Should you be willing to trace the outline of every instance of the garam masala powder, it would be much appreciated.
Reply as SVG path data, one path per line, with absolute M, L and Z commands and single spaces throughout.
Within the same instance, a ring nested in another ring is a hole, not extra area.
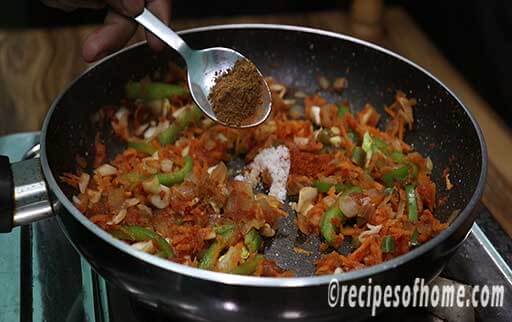
M 241 59 L 236 62 L 232 68 L 221 74 L 217 77 L 208 97 L 212 106 L 214 112 L 219 120 L 230 126 L 239 126 L 256 114 L 257 110 L 263 103 L 263 80 L 256 67 L 253 63 L 246 59 Z

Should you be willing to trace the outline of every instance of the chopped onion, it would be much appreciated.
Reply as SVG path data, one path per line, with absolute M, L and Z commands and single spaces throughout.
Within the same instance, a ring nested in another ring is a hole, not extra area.
M 147 123 L 140 125 L 135 131 L 135 135 L 139 136 L 140 134 L 141 136 L 148 127 L 150 125 Z
M 305 217 L 309 211 L 314 208 L 314 207 L 311 203 L 306 205 L 304 211 L 303 209 L 302 213 Z
M 149 140 L 150 140 L 157 136 L 169 127 L 169 122 L 170 121 L 166 120 L 162 122 L 161 122 L 156 126 L 152 126 L 147 129 L 144 133 L 144 139 Z
M 81 204 L 81 200 L 75 195 L 73 195 L 72 200 L 75 205 L 80 206 Z
M 361 111 L 361 116 L 360 120 L 361 124 L 366 125 L 370 118 L 372 114 L 373 110 L 374 109 L 369 108 L 367 109 L 363 109 L 363 111 Z
M 159 209 L 163 209 L 169 206 L 169 199 L 167 198 L 161 198 L 160 195 L 151 195 L 149 198 L 150 201 L 152 205 Z
M 90 180 L 90 175 L 86 173 L 82 173 L 79 180 L 79 190 L 81 193 L 85 193 L 86 190 Z
M 266 224 L 262 227 L 261 227 L 259 231 L 262 236 L 265 237 L 273 237 L 275 234 L 275 230 L 271 228 L 269 224 L 268 223 L 264 223 Z
M 367 227 L 370 229 L 363 232 L 359 235 L 359 241 L 363 242 L 366 238 L 372 235 L 375 235 L 379 233 L 382 227 L 382 225 L 375 225 L 367 224 Z
M 117 173 L 117 169 L 111 165 L 109 164 L 103 164 L 94 171 L 99 174 L 101 176 L 107 176 L 114 175 Z
M 329 137 L 329 141 L 333 146 L 338 147 L 339 147 L 342 141 L 341 137 L 339 136 L 334 136 L 330 138 Z
M 331 207 L 336 201 L 336 196 L 333 196 L 329 195 L 325 197 L 324 197 L 322 201 L 323 201 L 323 202 L 327 207 Z
M 331 132 L 335 135 L 340 135 L 340 133 L 341 133 L 339 128 L 334 126 L 330 128 Z
M 147 240 L 149 241 L 143 241 L 132 244 L 131 246 L 136 249 L 147 253 L 154 253 L 155 251 L 155 247 L 152 240 Z
M 299 197 L 296 210 L 297 212 L 302 213 L 307 205 L 312 203 L 315 198 L 316 198 L 318 194 L 318 190 L 316 188 L 312 187 L 303 187 L 299 192 Z
M 211 175 L 214 170 L 215 170 L 218 165 L 217 163 L 216 165 L 212 166 L 207 169 L 208 174 Z
M 190 147 L 188 146 L 186 146 L 181 152 L 182 157 L 184 157 L 188 155 L 189 153 Z
M 149 128 L 144 132 L 144 137 L 145 139 L 149 139 L 155 137 L 157 135 L 156 130 L 157 132 L 157 127 L 153 126 Z
M 294 143 L 298 145 L 307 145 L 309 142 L 309 138 L 305 137 L 300 137 L 296 136 L 295 138 L 294 136 Z
M 216 234 L 214 230 L 213 229 L 209 229 L 207 234 L 204 236 L 204 240 L 211 240 L 216 238 Z
M 140 200 L 137 198 L 129 198 L 131 199 L 126 199 L 123 204 L 123 208 L 127 208 L 132 207 L 140 203 Z
M 160 189 L 164 194 L 163 198 L 160 194 L 155 194 L 150 196 L 149 199 L 152 205 L 159 209 L 163 209 L 169 206 L 170 200 L 170 195 L 169 197 L 170 190 L 167 186 L 160 185 Z
M 177 119 L 181 114 L 182 113 L 187 110 L 190 106 L 191 105 L 187 105 L 185 106 L 184 106 L 178 109 L 172 113 L 173 118 Z
M 171 105 L 168 99 L 164 97 L 162 105 L 162 109 L 161 113 L 163 117 L 166 117 L 168 113 L 171 108 Z
M 426 165 L 425 163 L 426 169 L 428 172 L 429 174 L 432 171 L 433 167 L 433 163 L 430 157 L 427 157 L 426 160 Z
M 311 107 L 311 111 L 313 120 L 316 125 L 321 125 L 320 111 L 321 111 L 320 107 L 315 105 Z
M 171 172 L 173 168 L 173 161 L 172 161 L 168 159 L 165 159 L 160 162 L 161 171 L 162 170 L 164 172 Z
M 360 207 L 357 203 L 352 197 L 348 196 L 343 196 L 339 198 L 338 202 L 338 206 L 339 208 L 343 213 L 346 217 L 351 218 L 357 215 L 360 209 Z
M 342 268 L 340 267 L 336 267 L 335 271 L 334 269 L 334 274 L 339 274 L 344 272 Z
M 118 214 L 113 217 L 107 224 L 112 225 L 112 224 L 116 224 L 116 225 L 122 222 L 126 216 L 127 214 L 127 210 L 125 209 L 121 209 L 118 213 Z
M 224 134 L 220 133 L 217 136 L 218 140 L 222 142 L 227 142 L 228 140 L 226 136 Z
M 89 201 L 92 203 L 97 203 L 101 199 L 101 195 L 102 195 L 100 191 L 93 190 L 91 189 L 87 189 L 87 191 L 86 191 L 89 198 Z
M 121 107 L 114 115 L 117 120 L 120 121 L 126 120 L 126 119 L 128 116 L 129 111 L 124 107 Z

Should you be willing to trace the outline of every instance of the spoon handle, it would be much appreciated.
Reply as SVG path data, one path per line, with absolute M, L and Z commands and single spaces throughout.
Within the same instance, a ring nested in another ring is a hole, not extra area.
M 149 11 L 148 9 L 144 8 L 143 12 L 139 15 L 134 18 L 134 19 L 152 33 L 159 38 L 168 45 L 180 53 L 183 58 L 187 61 L 191 54 L 193 50 L 189 47 L 181 37 L 172 30 L 158 18 Z

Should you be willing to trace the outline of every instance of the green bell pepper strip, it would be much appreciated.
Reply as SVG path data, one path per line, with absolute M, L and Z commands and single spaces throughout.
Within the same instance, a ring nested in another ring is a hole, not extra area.
M 419 231 L 415 228 L 411 237 L 411 239 L 409 243 L 411 247 L 416 247 L 420 245 L 419 238 Z
M 184 130 L 192 123 L 197 123 L 202 116 L 202 113 L 198 107 L 195 104 L 186 110 L 180 113 L 175 121 L 165 130 L 159 134 L 159 142 L 163 145 L 173 144 L 177 139 L 179 134 Z
M 397 168 L 390 171 L 383 175 L 382 179 L 386 186 L 388 187 L 392 186 L 395 182 L 400 181 L 404 181 L 407 177 L 409 173 L 409 167 L 407 166 L 403 166 L 398 168 Z
M 350 108 L 348 106 L 344 105 L 338 105 L 338 113 L 337 113 L 339 118 L 343 118 L 346 113 L 350 113 Z
M 139 152 L 145 153 L 150 155 L 154 154 L 157 150 L 151 143 L 143 141 L 132 141 L 127 143 L 128 147 L 132 148 L 138 151 Z
M 347 186 L 349 185 L 339 184 L 341 183 L 334 184 L 322 181 L 319 181 L 317 180 L 313 182 L 313 185 L 319 192 L 326 193 L 334 186 L 335 188 L 335 192 L 338 193 L 339 193 L 349 187 Z
M 251 253 L 257 253 L 261 245 L 261 238 L 260 234 L 255 230 L 257 229 L 252 228 L 244 237 L 244 244 Z
M 122 180 L 126 181 L 131 184 L 136 184 L 146 179 L 148 177 L 139 174 L 135 172 L 131 172 L 121 175 L 120 177 Z
M 357 165 L 359 166 L 363 166 L 364 165 L 365 157 L 365 153 L 363 149 L 361 147 L 357 146 L 353 148 L 352 152 L 352 156 L 351 160 Z
M 337 207 L 336 206 L 329 208 L 323 215 L 320 224 L 320 228 L 322 235 L 327 242 L 331 245 L 333 244 L 336 238 L 336 229 L 333 220 L 337 218 L 341 221 L 344 219 L 343 212 Z
M 319 181 L 317 180 L 313 182 L 313 186 L 320 192 L 325 193 L 327 193 L 334 184 L 322 181 Z
M 403 163 L 405 161 L 405 157 L 403 153 L 398 151 L 393 151 L 390 155 L 390 157 L 394 162 L 399 163 Z
M 351 194 L 354 193 L 361 193 L 363 191 L 361 187 L 358 186 L 346 185 L 346 189 L 343 192 L 342 196 L 346 196 Z
M 157 178 L 159 183 L 168 187 L 177 184 L 182 183 L 188 175 L 192 170 L 193 166 L 193 159 L 189 156 L 185 156 L 184 159 L 185 163 L 181 169 L 171 173 L 159 173 L 155 175 Z M 134 172 L 130 172 L 122 175 L 121 178 L 131 184 L 141 183 L 145 180 L 152 177 L 139 174 Z
M 393 237 L 388 235 L 389 236 L 386 236 L 382 239 L 381 248 L 383 252 L 388 253 L 394 252 L 395 248 L 395 241 Z
M 405 188 L 406 195 L 408 207 L 408 217 L 409 221 L 414 222 L 418 220 L 417 202 L 416 197 L 416 193 L 415 186 L 413 185 L 406 185 Z
M 142 241 L 153 240 L 157 245 L 160 251 L 159 253 L 162 257 L 166 258 L 170 258 L 175 257 L 171 247 L 167 241 L 163 237 L 157 233 L 151 230 L 144 228 L 140 226 L 128 226 L 124 225 L 110 231 L 110 234 L 115 237 L 122 240 L 137 241 Z
M 188 92 L 185 87 L 180 85 L 176 85 L 158 82 L 145 83 L 143 82 L 128 82 L 125 87 L 126 97 L 130 99 L 156 100 L 175 96 L 179 96 Z
M 367 166 L 372 157 L 373 153 L 379 151 L 383 153 L 385 153 L 387 148 L 388 148 L 388 144 L 381 139 L 374 137 L 373 137 L 367 132 L 366 132 L 363 137 L 362 149 L 366 152 L 366 164 Z
M 253 275 L 256 271 L 259 265 L 263 262 L 264 258 L 264 256 L 260 254 L 257 254 L 256 256 L 250 257 L 243 263 L 239 265 L 230 272 L 231 273 L 241 275 Z
M 221 252 L 227 247 L 228 247 L 236 233 L 235 225 L 229 224 L 220 227 L 216 229 L 217 238 L 210 246 L 206 251 L 200 260 L 199 267 L 203 269 L 207 269 L 212 270 L 215 266 L 217 262 Z
M 185 162 L 183 166 L 180 170 L 170 173 L 160 173 L 156 175 L 161 185 L 170 186 L 183 182 L 187 175 L 192 171 L 193 165 L 193 159 L 189 156 L 185 156 L 184 159 Z
M 384 150 L 388 148 L 388 144 L 383 140 L 379 138 L 375 137 L 373 139 L 375 145 L 378 150 Z
M 313 182 L 313 185 L 319 192 L 326 193 L 334 186 L 335 188 L 335 192 L 337 193 L 344 192 L 344 194 L 349 193 L 358 192 L 362 192 L 362 188 L 348 184 L 344 184 L 338 183 L 334 184 L 323 181 L 322 181 L 317 180 Z
M 320 228 L 322 235 L 327 242 L 332 245 L 335 240 L 336 236 L 336 229 L 333 220 L 337 218 L 341 221 L 345 219 L 342 211 L 336 206 L 333 206 L 326 211 L 322 216 L 320 223 Z M 345 196 L 349 195 L 353 193 L 358 193 L 362 192 L 362 188 L 358 186 L 347 185 L 343 185 L 343 192 L 341 196 Z M 335 205 L 338 203 L 335 201 Z

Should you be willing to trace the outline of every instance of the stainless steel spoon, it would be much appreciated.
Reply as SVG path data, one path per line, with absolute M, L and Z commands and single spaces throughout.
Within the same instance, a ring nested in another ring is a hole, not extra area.
M 144 9 L 142 13 L 134 18 L 139 23 L 168 45 L 177 51 L 184 59 L 187 65 L 188 75 L 188 84 L 192 97 L 196 103 L 206 115 L 215 121 L 227 126 L 231 126 L 216 117 L 215 113 L 208 99 L 209 93 L 215 82 L 215 79 L 218 74 L 232 68 L 236 61 L 240 59 L 246 59 L 243 55 L 233 49 L 218 47 L 196 50 L 192 49 L 186 44 L 184 40 L 148 10 Z M 238 126 L 241 128 L 254 127 L 264 122 L 271 112 L 271 95 L 267 84 L 263 80 L 263 75 L 262 80 L 264 85 L 262 106 L 257 108 L 257 113 L 244 123 Z

